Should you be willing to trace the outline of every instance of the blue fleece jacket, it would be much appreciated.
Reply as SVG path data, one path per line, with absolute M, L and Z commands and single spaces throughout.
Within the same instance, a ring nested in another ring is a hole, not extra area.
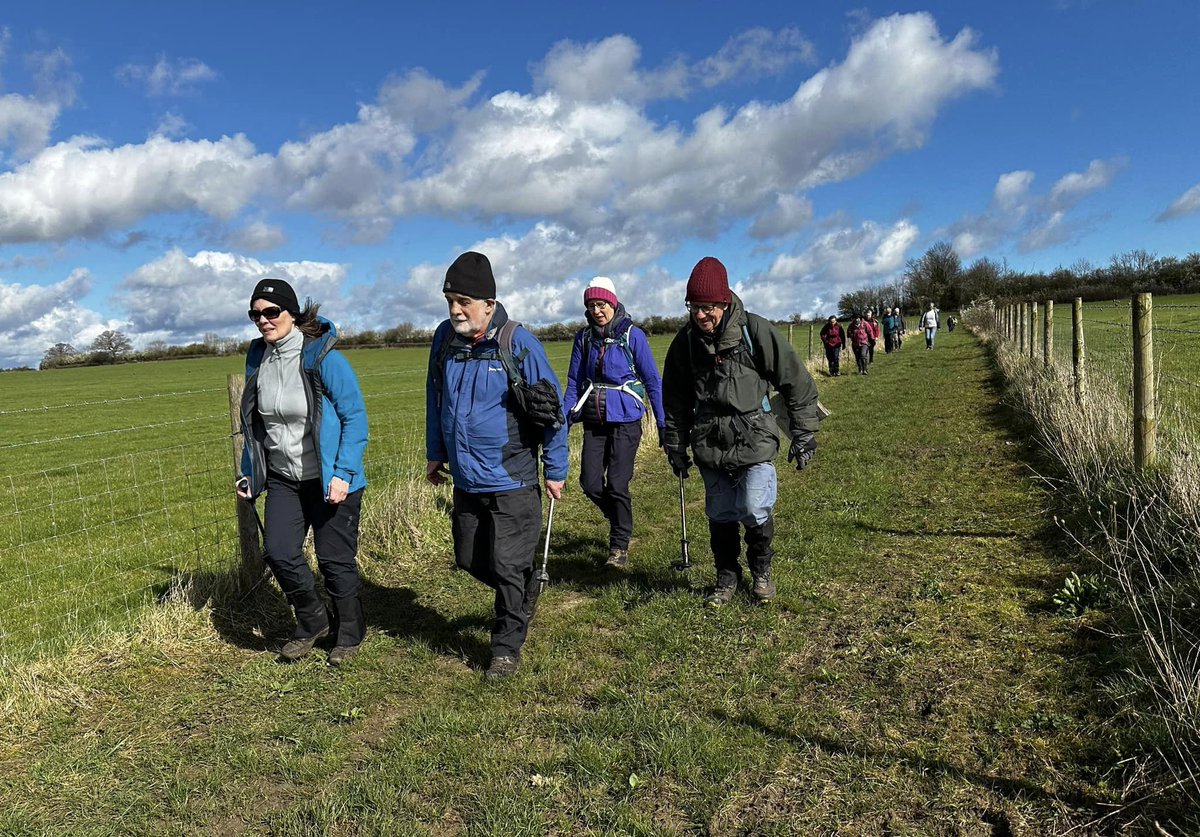
M 336 329 L 330 321 L 318 316 L 318 321 L 324 328 L 323 334 L 314 338 L 306 335 L 301 356 L 302 378 L 308 403 L 309 428 L 320 428 L 313 440 L 321 469 L 321 482 L 327 497 L 331 478 L 337 477 L 347 482 L 351 493 L 366 486 L 363 458 L 368 436 L 368 425 L 365 404 L 354 371 L 344 356 L 333 348 L 336 342 Z M 251 343 L 247 356 L 244 388 L 241 406 L 244 447 L 240 474 L 250 479 L 251 492 L 255 497 L 264 490 L 266 482 L 265 428 L 257 407 L 257 384 L 255 377 L 267 350 L 266 341 L 259 337 Z
M 426 425 L 426 455 L 428 461 L 447 462 L 456 488 L 469 493 L 504 492 L 539 483 L 537 453 L 539 446 L 545 480 L 565 481 L 568 469 L 566 424 L 555 430 L 522 425 L 510 406 L 509 381 L 499 355 L 498 331 L 509 319 L 502 305 L 498 303 L 486 334 L 473 345 L 455 334 L 449 320 L 442 321 L 434 335 L 427 378 Z M 518 326 L 513 335 L 513 356 L 520 359 L 521 373 L 529 384 L 545 378 L 561 396 L 559 383 L 540 342 L 527 330 Z M 441 391 L 435 369 L 447 341 L 453 341 L 441 367 Z
M 657 426 L 661 428 L 666 423 L 663 409 L 661 377 L 644 333 L 626 318 L 616 324 L 614 335 L 628 334 L 628 345 L 633 358 L 632 366 L 623 348 L 617 343 L 588 339 L 592 328 L 587 325 L 576 333 L 569 365 L 564 407 L 569 422 L 580 421 L 582 416 L 596 414 L 599 410 L 587 410 L 585 404 L 572 413 L 582 395 L 587 391 L 589 382 L 614 387 L 637 380 L 643 383 L 649 408 L 653 410 Z M 603 399 L 603 416 L 606 423 L 623 423 L 640 421 L 648 406 L 626 391 L 611 389 L 599 392 L 594 387 L 588 398 Z

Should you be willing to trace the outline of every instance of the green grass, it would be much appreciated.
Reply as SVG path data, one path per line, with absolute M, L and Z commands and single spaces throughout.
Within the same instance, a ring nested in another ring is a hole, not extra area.
M 16 668 L 5 686 L 0 751 L 0 833 L 407 834 L 1039 834 L 1104 831 L 1119 799 L 1128 752 L 1108 716 L 1103 653 L 1083 622 L 1058 618 L 1050 600 L 1070 567 L 1042 511 L 1046 501 L 1028 475 L 1029 440 L 996 405 L 994 374 L 982 349 L 961 329 L 927 353 L 916 339 L 895 356 L 878 355 L 869 377 L 820 378 L 821 399 L 831 408 L 813 464 L 799 475 L 780 463 L 775 606 L 756 608 L 745 594 L 720 611 L 705 610 L 700 598 L 713 579 L 698 479 L 687 484 L 694 571 L 682 576 L 668 569 L 678 552 L 677 486 L 657 451 L 643 449 L 634 484 L 636 523 L 629 572 L 617 575 L 595 567 L 606 546 L 602 521 L 571 480 L 556 516 L 551 576 L 517 679 L 491 687 L 482 684 L 492 604 L 490 591 L 450 568 L 446 545 L 363 560 L 371 634 L 363 653 L 342 670 L 328 669 L 319 654 L 285 667 L 267 649 L 289 630 L 281 600 L 268 586 L 243 601 L 195 611 L 180 604 L 147 611 L 135 629 L 55 660 Z

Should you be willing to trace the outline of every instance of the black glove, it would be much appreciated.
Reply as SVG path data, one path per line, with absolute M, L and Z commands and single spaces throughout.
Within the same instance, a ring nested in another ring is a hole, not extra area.
M 692 463 L 687 454 L 686 449 L 666 449 L 666 455 L 671 468 L 675 476 L 687 479 L 689 475 L 688 472 Z
M 814 434 L 810 432 L 806 432 L 796 435 L 793 439 L 788 453 L 787 460 L 796 464 L 796 468 L 799 472 L 804 469 L 810 461 L 815 453 L 817 446 Z
M 665 447 L 665 428 L 661 426 L 657 426 L 657 445 L 660 449 Z

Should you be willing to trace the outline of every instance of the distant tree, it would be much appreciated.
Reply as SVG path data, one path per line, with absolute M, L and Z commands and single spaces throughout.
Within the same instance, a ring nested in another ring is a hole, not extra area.
M 961 302 L 962 290 L 961 284 L 962 272 L 961 260 L 949 242 L 941 241 L 934 244 L 919 259 L 910 259 L 906 265 L 904 278 L 908 285 L 907 300 L 923 308 L 931 301 L 940 308 L 957 308 Z
M 45 353 L 38 368 L 45 369 L 52 368 L 68 364 L 80 354 L 73 346 L 67 343 L 59 342 L 50 347 Z
M 876 293 L 874 289 L 857 290 L 843 295 L 839 298 L 838 309 L 839 318 L 850 318 L 863 315 L 869 309 L 873 309 L 876 303 Z
M 128 354 L 132 351 L 132 342 L 128 336 L 119 331 L 111 330 L 105 330 L 92 343 L 90 349 L 100 363 L 111 363 Z

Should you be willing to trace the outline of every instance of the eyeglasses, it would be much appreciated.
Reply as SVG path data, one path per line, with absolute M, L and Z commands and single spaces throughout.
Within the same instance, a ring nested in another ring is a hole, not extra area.
M 264 317 L 270 320 L 275 320 L 282 314 L 284 309 L 277 306 L 272 306 L 261 309 L 250 309 L 247 314 L 251 320 L 257 323 L 260 319 Z
M 590 309 L 599 309 L 607 306 L 612 307 L 606 300 L 591 300 L 585 303 L 585 308 Z
M 714 311 L 721 307 L 719 304 L 697 304 L 689 302 L 684 304 L 690 313 L 699 313 L 708 316 L 712 315 Z

